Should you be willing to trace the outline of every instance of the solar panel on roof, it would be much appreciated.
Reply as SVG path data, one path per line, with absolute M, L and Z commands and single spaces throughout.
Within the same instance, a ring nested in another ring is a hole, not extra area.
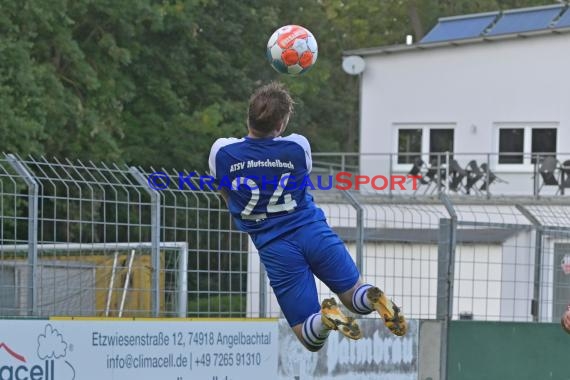
M 556 28 L 569 27 L 570 27 L 570 9 L 568 10 L 566 10 L 566 11 L 558 21 L 555 26 Z
M 441 19 L 438 23 L 419 43 L 437 42 L 479 37 L 494 20 L 498 14 L 498 12 L 491 14 L 487 14 L 483 16 L 459 18 L 447 19 Z
M 489 36 L 512 33 L 519 33 L 545 29 L 549 28 L 552 22 L 560 13 L 562 9 L 562 6 L 558 6 L 545 9 L 543 8 L 534 10 L 530 9 L 523 11 L 505 12 L 502 17 L 498 20 L 496 24 L 485 36 Z

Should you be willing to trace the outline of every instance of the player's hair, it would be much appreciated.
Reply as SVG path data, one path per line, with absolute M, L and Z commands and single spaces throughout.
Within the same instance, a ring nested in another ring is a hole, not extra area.
M 248 126 L 256 131 L 267 134 L 278 128 L 283 121 L 293 112 L 293 107 L 294 103 L 288 91 L 283 84 L 276 82 L 272 82 L 257 89 L 250 98 L 248 113 Z

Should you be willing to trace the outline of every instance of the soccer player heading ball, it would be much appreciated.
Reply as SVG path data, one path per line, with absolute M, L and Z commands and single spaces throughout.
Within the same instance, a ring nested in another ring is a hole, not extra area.
M 318 208 L 304 186 L 287 186 L 287 178 L 303 178 L 310 173 L 312 166 L 311 152 L 308 140 L 298 133 L 282 137 L 293 110 L 293 101 L 286 89 L 280 84 L 272 83 L 257 89 L 250 99 L 248 113 L 247 136 L 240 138 L 219 138 L 212 146 L 209 159 L 210 172 L 219 184 L 219 188 L 239 229 L 248 233 L 259 252 L 260 258 L 265 267 L 271 285 L 286 319 L 298 338 L 309 351 L 317 351 L 322 348 L 331 330 L 336 330 L 351 339 L 359 339 L 363 335 L 355 319 L 344 315 L 334 298 L 326 299 L 319 303 L 314 274 L 329 287 L 346 307 L 354 313 L 364 315 L 377 310 L 390 332 L 402 337 L 407 331 L 407 323 L 399 308 L 377 287 L 362 282 L 356 266 L 343 242 L 331 229 L 322 210 Z M 247 176 L 246 185 L 225 187 L 221 184 L 237 183 Z M 272 184 L 269 178 L 275 178 Z

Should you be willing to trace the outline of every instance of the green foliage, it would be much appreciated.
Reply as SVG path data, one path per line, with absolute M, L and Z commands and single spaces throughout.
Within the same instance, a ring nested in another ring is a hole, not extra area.
M 254 0 L 234 1 L 212 0 L 3 0 L 0 4 L 0 130 L 0 150 L 16 153 L 125 162 L 146 166 L 205 170 L 209 148 L 216 137 L 245 134 L 245 114 L 249 95 L 254 88 L 271 80 L 281 80 L 289 85 L 298 105 L 289 130 L 308 135 L 315 151 L 353 151 L 357 149 L 358 123 L 358 79 L 341 72 L 342 50 L 400 43 L 412 32 L 418 40 L 442 16 L 553 3 L 549 0 L 320 0 Z M 296 78 L 281 76 L 270 68 L 264 57 L 266 40 L 277 27 L 292 23 L 304 25 L 314 33 L 319 43 L 319 58 L 313 71 Z

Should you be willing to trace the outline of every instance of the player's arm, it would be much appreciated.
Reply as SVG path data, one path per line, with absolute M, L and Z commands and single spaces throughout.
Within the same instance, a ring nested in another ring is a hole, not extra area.
M 312 154 L 310 144 L 307 138 L 301 135 L 297 134 L 292 134 L 291 137 L 294 141 L 302 147 L 305 157 L 306 166 L 309 173 L 312 171 Z
M 209 160 L 209 167 L 210 175 L 213 176 L 215 181 L 218 181 L 216 166 L 217 166 L 217 155 L 220 149 L 223 144 L 223 139 L 219 139 L 214 142 L 210 151 Z M 224 200 L 227 206 L 229 206 L 229 196 L 228 189 L 224 188 L 225 187 L 220 187 L 218 192 Z
M 217 184 L 223 176 L 223 173 L 218 173 L 218 166 L 217 164 L 220 159 L 219 157 L 220 149 L 224 146 L 228 144 L 228 140 L 232 140 L 230 139 L 220 138 L 215 141 L 210 150 L 210 156 L 208 159 L 208 164 L 210 168 L 210 174 L 214 179 Z M 218 192 L 222 197 L 226 203 L 226 206 L 229 207 L 230 203 L 229 199 L 230 197 L 229 188 L 222 186 L 218 186 Z
M 306 146 L 304 146 L 305 156 L 307 167 L 309 174 L 312 170 L 312 155 L 310 145 L 307 139 Z

